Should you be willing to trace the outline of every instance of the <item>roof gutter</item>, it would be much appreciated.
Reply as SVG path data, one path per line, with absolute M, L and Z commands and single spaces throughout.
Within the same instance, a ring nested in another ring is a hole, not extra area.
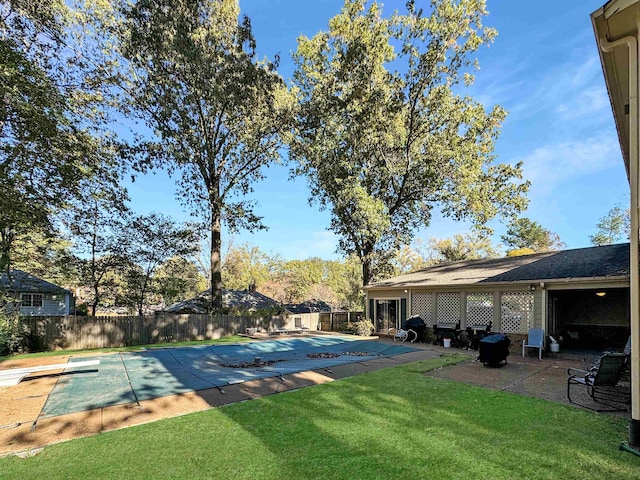
M 395 289 L 401 288 L 408 289 L 457 289 L 469 287 L 483 287 L 512 286 L 527 285 L 544 283 L 546 286 L 561 283 L 596 283 L 629 282 L 629 275 L 621 276 L 591 277 L 545 278 L 513 281 L 493 282 L 460 283 L 452 284 L 428 284 L 412 283 L 392 285 L 372 285 L 362 287 L 366 291 L 371 291 Z

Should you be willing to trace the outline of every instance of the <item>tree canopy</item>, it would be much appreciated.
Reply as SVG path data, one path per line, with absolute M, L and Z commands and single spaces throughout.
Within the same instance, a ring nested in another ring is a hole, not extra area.
M 69 10 L 63 1 L 37 2 L 13 0 L 0 2 L 0 96 L 2 100 L 0 111 L 0 181 L 2 188 L 0 199 L 0 269 L 8 268 L 11 260 L 11 250 L 16 237 L 33 229 L 44 231 L 52 229 L 52 212 L 64 206 L 68 198 L 77 194 L 77 187 L 82 180 L 93 174 L 99 161 L 98 152 L 100 143 L 91 133 L 89 119 L 76 101 L 84 90 L 84 86 L 70 79 L 83 75 L 67 67 L 69 59 L 65 54 L 65 28 L 69 21 Z
M 346 254 L 354 254 L 361 260 L 364 284 L 387 272 L 390 260 L 401 245 L 408 244 L 417 228 L 428 225 L 434 208 L 455 219 L 469 219 L 477 226 L 483 226 L 497 215 L 512 215 L 524 207 L 528 183 L 518 181 L 521 177 L 521 165 L 493 164 L 493 147 L 506 112 L 498 106 L 487 112 L 480 103 L 458 92 L 474 80 L 470 72 L 475 64 L 470 54 L 495 37 L 495 30 L 482 26 L 482 17 L 486 14 L 484 0 L 439 0 L 432 3 L 432 10 L 428 16 L 411 1 L 407 2 L 406 13 L 383 17 L 380 3 L 361 0 L 346 0 L 341 13 L 329 21 L 329 29 L 310 38 L 300 37 L 294 58 L 296 65 L 293 82 L 299 105 L 296 125 L 291 141 L 291 157 L 298 162 L 297 173 L 306 174 L 311 188 L 311 197 L 332 213 L 330 229 L 339 236 L 339 249 Z
M 508 227 L 506 234 L 501 236 L 502 242 L 513 250 L 520 250 L 519 255 L 525 254 L 529 250 L 533 253 L 552 251 L 562 249 L 565 245 L 557 234 L 546 229 L 536 221 L 524 217 L 511 222 Z
M 592 245 L 606 245 L 629 239 L 630 229 L 630 210 L 617 205 L 608 212 L 604 217 L 600 218 L 596 225 L 597 233 L 589 237 Z

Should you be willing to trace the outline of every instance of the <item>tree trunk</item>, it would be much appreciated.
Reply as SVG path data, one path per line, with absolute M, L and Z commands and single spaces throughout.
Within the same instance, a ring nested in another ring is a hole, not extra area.
M 91 305 L 91 316 L 95 316 L 96 314 L 97 306 L 99 302 L 99 288 L 98 283 L 94 281 L 93 287 L 94 291 L 94 297 L 93 301 Z
M 363 283 L 363 287 L 367 285 L 371 282 L 373 278 L 372 263 L 372 257 L 373 247 L 367 247 L 363 252 L 361 259 L 362 265 Z
M 211 209 L 211 253 L 210 259 L 211 281 L 211 307 L 212 313 L 222 313 L 222 287 L 221 264 L 221 214 L 215 207 Z

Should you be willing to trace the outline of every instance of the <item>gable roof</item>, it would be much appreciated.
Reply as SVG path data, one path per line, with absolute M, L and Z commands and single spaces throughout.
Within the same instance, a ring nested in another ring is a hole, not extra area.
M 470 260 L 441 264 L 414 272 L 364 286 L 365 289 L 376 289 L 400 287 L 426 287 L 521 282 L 546 281 L 556 280 L 571 281 L 600 278 L 605 279 L 629 278 L 629 243 L 533 254 L 522 256 L 491 259 Z
M 236 310 L 244 311 L 271 310 L 283 310 L 283 307 L 276 301 L 254 290 L 223 290 L 222 297 L 224 307 Z M 203 314 L 207 312 L 211 304 L 211 290 L 208 289 L 194 298 L 175 303 L 167 307 L 162 311 L 172 313 L 188 313 Z
M 0 289 L 21 293 L 70 293 L 70 291 L 20 270 L 11 270 L 8 277 L 6 271 L 0 274 Z
M 310 313 L 317 312 L 330 312 L 334 309 L 327 303 L 321 300 L 314 300 L 296 304 L 285 304 L 283 305 L 286 310 L 294 314 Z

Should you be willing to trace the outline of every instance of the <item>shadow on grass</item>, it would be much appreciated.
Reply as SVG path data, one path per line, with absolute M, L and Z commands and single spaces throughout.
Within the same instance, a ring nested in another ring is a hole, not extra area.
M 425 376 L 426 371 L 469 358 L 462 356 L 448 356 L 432 360 L 378 370 L 347 379 L 236 404 L 50 447 L 36 457 L 25 460 L 1 458 L 0 467 L 7 478 L 81 478 L 98 477 L 125 478 L 340 479 L 442 479 L 457 478 L 502 479 L 525 478 L 535 479 L 634 478 L 640 467 L 640 458 L 618 451 L 618 443 L 626 437 L 626 421 L 541 400 Z
M 621 420 L 514 394 L 493 391 L 424 376 L 425 369 L 442 366 L 440 362 L 427 361 L 370 373 L 344 381 L 316 387 L 284 396 L 270 397 L 221 411 L 268 449 L 278 467 L 278 478 L 561 478 L 630 478 L 637 473 L 640 461 L 618 451 L 618 444 L 626 437 L 626 423 Z

